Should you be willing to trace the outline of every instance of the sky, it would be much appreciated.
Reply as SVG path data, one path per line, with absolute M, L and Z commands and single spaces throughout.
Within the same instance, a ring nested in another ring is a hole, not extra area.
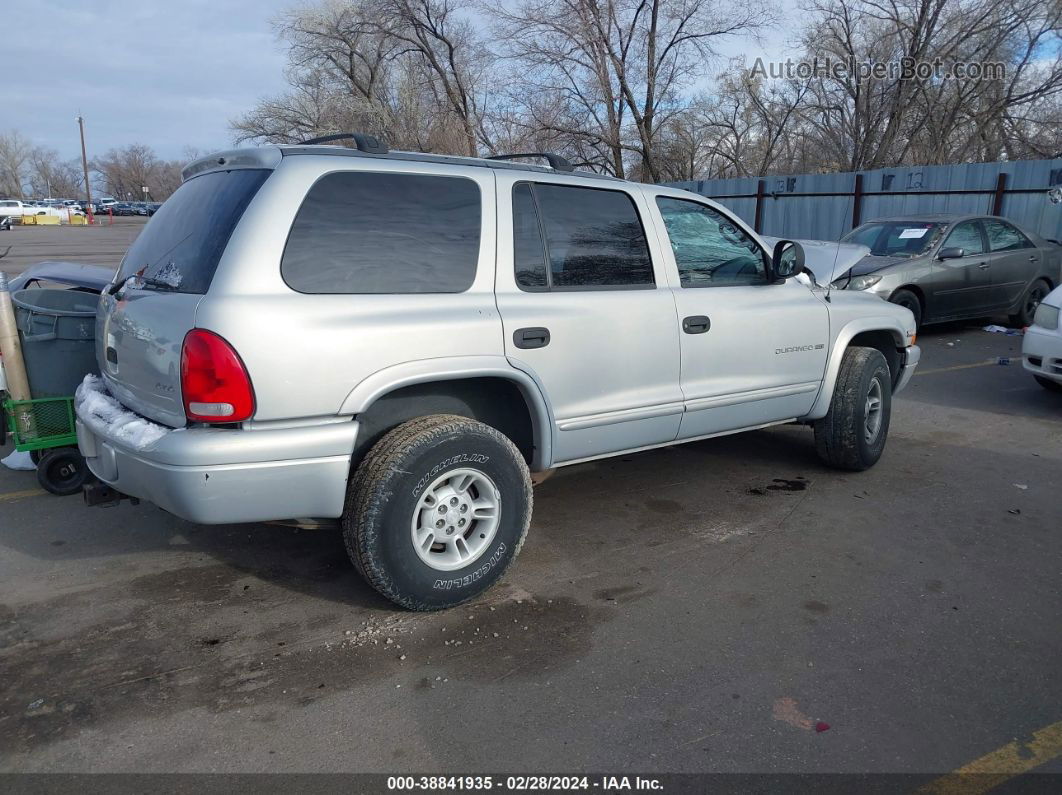
M 284 56 L 274 39 L 270 21 L 278 12 L 295 4 L 292 0 L 138 0 L 90 0 L 84 3 L 59 0 L 5 0 L 0 35 L 0 131 L 18 130 L 35 144 L 54 148 L 65 158 L 81 155 L 76 116 L 84 116 L 90 158 L 112 148 L 138 142 L 149 145 L 164 159 L 180 159 L 187 146 L 210 152 L 232 145 L 228 121 L 250 110 L 258 99 L 284 91 Z
M 5 0 L 0 42 L 0 131 L 18 130 L 36 145 L 56 149 L 64 159 L 80 156 L 76 116 L 84 116 L 89 158 L 103 154 L 109 149 L 136 143 L 148 144 L 164 159 L 182 159 L 188 146 L 207 153 L 232 146 L 228 121 L 247 112 L 262 98 L 283 92 L 285 58 L 269 22 L 286 8 L 301 4 L 296 0 L 106 0 Z M 779 29 L 768 32 L 761 43 L 733 39 L 721 48 L 723 59 L 745 53 L 750 65 L 760 53 L 778 59 L 785 36 Z

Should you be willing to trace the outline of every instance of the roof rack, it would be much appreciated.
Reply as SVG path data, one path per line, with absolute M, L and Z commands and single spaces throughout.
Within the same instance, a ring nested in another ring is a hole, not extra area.
M 532 152 L 534 153 L 522 153 L 495 155 L 485 158 L 491 160 L 511 160 L 522 158 L 536 157 L 545 159 L 552 168 L 557 171 L 572 172 L 575 170 L 571 162 L 561 156 L 551 153 Z
M 357 149 L 363 152 L 374 154 L 388 154 L 389 150 L 387 146 L 374 136 L 362 133 L 339 133 L 309 139 L 299 142 L 299 145 L 313 145 L 342 140 L 353 140 Z

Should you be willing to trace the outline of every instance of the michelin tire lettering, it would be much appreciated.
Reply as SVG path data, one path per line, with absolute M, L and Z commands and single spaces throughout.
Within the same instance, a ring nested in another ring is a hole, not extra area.
M 446 469 L 458 464 L 468 463 L 485 464 L 490 460 L 490 457 L 482 454 L 471 454 L 463 453 L 451 457 L 433 466 L 418 482 L 412 491 L 414 497 L 419 496 L 430 480 L 431 480 Z
M 488 561 L 475 571 L 461 578 L 445 580 L 440 579 L 436 580 L 433 586 L 434 590 L 451 590 L 457 588 L 465 587 L 477 581 L 487 574 L 502 558 L 508 549 L 503 541 Z

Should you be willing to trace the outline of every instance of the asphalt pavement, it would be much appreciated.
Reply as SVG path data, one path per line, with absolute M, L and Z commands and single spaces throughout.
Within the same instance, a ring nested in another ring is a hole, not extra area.
M 566 468 L 536 488 L 534 520 L 523 553 L 500 585 L 471 605 L 443 613 L 413 614 L 394 609 L 358 578 L 336 532 L 263 525 L 208 527 L 185 523 L 148 504 L 97 509 L 40 492 L 33 474 L 0 469 L 0 771 L 225 772 L 887 772 L 942 773 L 1008 754 L 1028 769 L 1062 772 L 1062 535 L 1062 397 L 1044 391 L 1019 367 L 1020 338 L 983 332 L 977 323 L 925 330 L 920 371 L 895 403 L 890 438 L 882 461 L 868 473 L 840 473 L 818 464 L 809 428 L 786 426 Z M 16 230 L 0 241 L 29 247 L 32 233 L 71 235 L 70 259 L 116 263 L 131 223 L 92 239 L 84 228 Z

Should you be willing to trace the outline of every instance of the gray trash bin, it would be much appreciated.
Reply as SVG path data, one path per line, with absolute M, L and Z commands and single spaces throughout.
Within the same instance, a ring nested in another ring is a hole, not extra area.
M 15 292 L 12 297 L 32 398 L 70 397 L 87 373 L 98 373 L 95 353 L 95 319 L 98 294 L 68 289 L 31 288 Z

